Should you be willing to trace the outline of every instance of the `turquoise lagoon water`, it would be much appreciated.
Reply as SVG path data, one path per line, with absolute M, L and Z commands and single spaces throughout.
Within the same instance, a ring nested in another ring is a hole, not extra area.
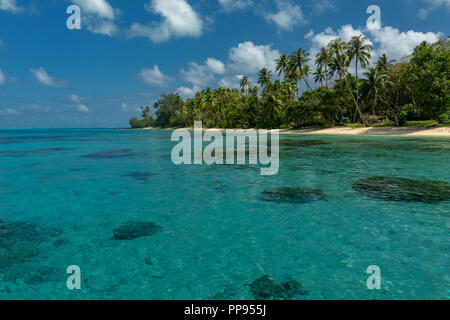
M 10 226 L 0 230 L 0 299 L 254 299 L 249 284 L 267 274 L 278 282 L 297 279 L 306 293 L 295 299 L 448 299 L 450 295 L 450 210 L 449 202 L 387 201 L 370 197 L 353 189 L 352 184 L 358 180 L 378 176 L 450 182 L 450 140 L 443 138 L 371 137 L 351 136 L 282 136 L 291 146 L 281 147 L 279 175 L 261 176 L 256 166 L 174 166 L 169 158 L 173 144 L 167 131 L 73 130 L 2 130 L 0 136 L 0 220 Z M 327 198 L 303 203 L 264 201 L 262 192 L 284 187 L 320 188 Z M 130 221 L 155 223 L 162 229 L 153 235 L 132 240 L 113 240 L 113 230 Z M 81 269 L 82 289 L 71 291 L 66 288 L 66 267 L 77 264 Z M 375 264 L 381 268 L 382 290 L 368 290 L 366 268 Z M 327 144 L 296 145 L 292 140 L 321 140 Z M 122 150 L 115 153 L 85 156 L 112 150 Z

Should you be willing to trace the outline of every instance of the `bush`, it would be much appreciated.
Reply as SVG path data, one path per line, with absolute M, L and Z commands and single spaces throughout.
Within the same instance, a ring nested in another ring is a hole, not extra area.
M 447 111 L 447 112 L 439 116 L 439 119 L 440 123 L 445 124 L 450 124 L 450 111 Z

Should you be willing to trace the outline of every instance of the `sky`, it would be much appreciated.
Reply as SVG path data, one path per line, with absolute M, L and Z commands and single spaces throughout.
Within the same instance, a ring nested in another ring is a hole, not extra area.
M 449 29 L 450 0 L 213 0 L 0 0 L 0 128 L 74 128 L 127 127 L 130 118 L 139 115 L 139 105 L 152 106 L 162 93 L 177 92 L 184 98 L 192 97 L 197 90 L 208 87 L 216 88 L 220 86 L 237 87 L 241 76 L 246 75 L 255 83 L 257 71 L 265 67 L 272 70 L 274 61 L 282 53 L 288 54 L 299 48 L 309 51 L 312 57 L 333 38 L 340 37 L 346 42 L 353 35 L 365 34 L 374 46 L 372 61 L 385 52 L 390 59 L 400 60 L 423 41 L 433 42 L 448 37 Z M 66 22 L 71 15 L 66 12 L 71 4 L 80 7 L 81 29 L 69 29 Z M 367 21 L 370 16 L 366 11 L 370 5 L 380 6 L 381 24 L 378 28 L 368 27 Z

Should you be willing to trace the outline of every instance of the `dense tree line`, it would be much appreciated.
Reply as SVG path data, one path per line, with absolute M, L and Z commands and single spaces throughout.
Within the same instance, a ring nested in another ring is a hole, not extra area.
M 433 44 L 424 42 L 417 46 L 411 55 L 403 58 L 400 62 L 390 61 L 386 55 L 381 56 L 374 66 L 369 65 L 373 48 L 366 37 L 356 35 L 348 43 L 336 38 L 319 51 L 314 61 L 316 69 L 313 73 L 308 63 L 311 59 L 308 53 L 299 48 L 290 55 L 282 54 L 276 61 L 276 75 L 267 69 L 262 69 L 258 74 L 257 85 L 253 85 L 246 75 L 241 78 L 240 89 L 220 88 L 214 89 L 208 88 L 196 93 L 195 97 L 183 101 L 177 93 L 165 94 L 154 104 L 154 119 L 150 107 L 142 107 L 142 119 L 133 118 L 129 121 L 133 128 L 152 127 L 191 127 L 195 121 L 202 121 L 205 127 L 236 128 L 294 128 L 312 126 L 333 126 L 354 123 L 359 123 L 367 126 L 382 122 L 393 121 L 398 127 L 408 120 L 436 120 L 442 123 L 448 123 L 450 114 L 450 99 L 449 84 L 450 40 L 441 40 Z M 312 89 L 310 79 L 314 79 L 318 88 Z M 302 83 L 307 89 L 301 95 L 299 88 Z M 353 67 L 354 73 L 349 70 Z

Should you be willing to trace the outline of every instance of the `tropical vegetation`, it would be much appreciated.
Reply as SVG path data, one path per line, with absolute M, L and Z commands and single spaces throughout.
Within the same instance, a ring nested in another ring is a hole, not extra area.
M 133 118 L 129 121 L 133 128 L 154 127 L 191 127 L 195 121 L 202 121 L 204 127 L 230 128 L 292 128 L 320 126 L 358 125 L 365 126 L 386 124 L 404 125 L 408 121 L 433 120 L 437 123 L 448 124 L 450 115 L 450 88 L 449 84 L 450 62 L 450 40 L 441 40 L 432 44 L 425 42 L 416 47 L 412 54 L 399 61 L 392 61 L 384 54 L 371 66 L 373 48 L 367 38 L 362 36 L 355 36 L 348 43 L 336 38 L 320 50 L 314 58 L 301 48 L 289 55 L 283 54 L 275 61 L 275 75 L 267 67 L 259 71 L 256 84 L 252 84 L 248 76 L 242 76 L 239 88 L 207 88 L 196 93 L 194 97 L 184 101 L 177 93 L 163 94 L 153 107 L 142 107 L 142 119 Z M 315 86 L 310 83 L 314 79 Z M 316 67 L 313 73 L 312 66 Z

